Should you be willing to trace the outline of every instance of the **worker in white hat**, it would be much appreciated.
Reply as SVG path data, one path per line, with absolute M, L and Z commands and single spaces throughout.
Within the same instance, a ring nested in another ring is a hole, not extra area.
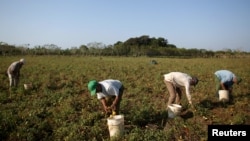
M 13 87 L 17 87 L 18 85 L 20 74 L 20 70 L 25 62 L 25 61 L 23 58 L 18 61 L 13 62 L 8 68 L 7 70 L 8 78 L 9 76 L 10 87 L 15 86 Z

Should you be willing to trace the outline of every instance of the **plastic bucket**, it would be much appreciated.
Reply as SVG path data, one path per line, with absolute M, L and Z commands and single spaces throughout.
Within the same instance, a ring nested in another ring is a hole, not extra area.
M 32 87 L 33 87 L 31 83 L 26 83 L 28 84 L 24 84 L 24 89 L 27 90 L 32 89 Z
M 119 137 L 123 135 L 124 131 L 124 115 L 116 115 L 109 117 L 107 120 L 108 127 L 109 129 L 110 137 Z
M 218 94 L 219 92 L 219 101 L 228 102 L 229 100 L 229 91 L 227 90 L 219 90 Z
M 169 118 L 173 118 L 177 116 L 181 113 L 182 107 L 181 105 L 176 104 L 172 104 L 168 106 L 168 116 Z

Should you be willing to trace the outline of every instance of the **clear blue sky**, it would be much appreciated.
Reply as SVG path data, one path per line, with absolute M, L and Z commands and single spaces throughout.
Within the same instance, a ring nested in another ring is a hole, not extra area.
M 132 37 L 139 37 L 143 35 L 148 35 L 155 38 L 162 37 L 168 40 L 169 43 L 175 45 L 179 48 L 192 48 L 212 50 L 218 50 L 229 49 L 246 51 L 250 51 L 250 0 L 0 0 L 0 42 L 4 42 L 13 45 L 23 45 L 28 44 L 32 47 L 39 45 L 54 44 L 64 49 L 66 48 L 77 47 L 93 42 L 100 42 L 106 45 L 115 44 L 118 40 L 123 42 Z

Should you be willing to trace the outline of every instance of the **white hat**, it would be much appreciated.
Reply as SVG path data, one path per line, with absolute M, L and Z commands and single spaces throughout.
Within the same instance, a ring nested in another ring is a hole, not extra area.
M 25 61 L 23 58 L 19 60 L 21 61 L 19 62 L 22 62 L 24 65 Z

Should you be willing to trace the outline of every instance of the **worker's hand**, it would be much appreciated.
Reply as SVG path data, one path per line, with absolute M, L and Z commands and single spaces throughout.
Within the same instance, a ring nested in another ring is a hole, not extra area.
M 188 106 L 191 110 L 195 112 L 196 110 L 192 103 L 189 103 L 189 106 Z
M 112 110 L 110 107 L 106 106 L 105 105 L 104 109 L 106 113 L 106 114 L 111 112 Z
M 116 104 L 114 102 L 110 107 L 111 109 L 112 107 L 112 109 L 116 107 Z
M 111 111 L 115 111 L 116 110 L 116 106 L 113 104 L 109 107 Z

